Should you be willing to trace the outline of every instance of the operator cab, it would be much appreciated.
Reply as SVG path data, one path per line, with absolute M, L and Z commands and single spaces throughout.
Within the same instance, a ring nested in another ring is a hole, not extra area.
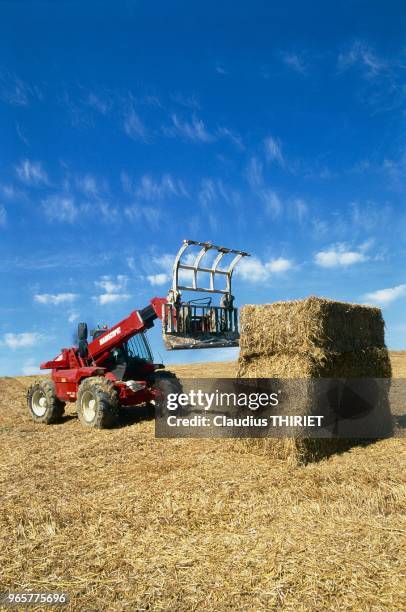
M 149 363 L 153 363 L 153 356 L 151 348 L 149 342 L 145 333 L 141 332 L 131 338 L 128 342 L 124 343 L 123 347 L 127 354 L 129 359 L 140 359 Z
M 120 344 L 111 349 L 109 355 L 102 365 L 119 380 L 132 380 L 145 377 L 150 370 L 154 371 L 159 365 L 153 365 L 153 356 L 151 348 L 147 338 L 144 332 L 139 332 L 127 341 Z M 78 328 L 79 352 L 80 356 L 85 358 L 88 356 L 87 327 L 86 323 L 79 323 Z M 90 331 L 92 341 L 108 331 L 108 325 L 100 325 L 96 328 Z
M 117 359 L 123 360 L 140 359 L 147 362 L 153 363 L 153 356 L 151 348 L 147 338 L 144 332 L 139 332 L 126 342 L 111 350 L 111 354 Z M 108 325 L 102 325 L 92 330 L 91 333 L 93 341 L 108 330 Z
M 119 380 L 127 381 L 128 380 L 136 380 L 145 377 L 146 372 L 152 368 L 155 369 L 153 365 L 153 355 L 149 343 L 145 334 L 140 332 L 119 346 L 113 348 L 110 353 L 110 356 L 106 362 L 106 366 L 111 373 Z

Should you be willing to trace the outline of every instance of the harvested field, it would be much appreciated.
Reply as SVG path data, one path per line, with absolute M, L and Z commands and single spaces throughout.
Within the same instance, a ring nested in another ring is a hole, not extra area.
M 24 393 L 31 380 L 27 378 L 0 378 L 0 590 L 22 588 L 66 590 L 71 596 L 70 610 L 235 610 L 400 610 L 406 605 L 405 581 L 406 499 L 405 472 L 406 440 L 392 439 L 354 448 L 319 462 L 299 467 L 257 452 L 239 452 L 227 440 L 155 440 L 153 420 L 134 409 L 123 412 L 119 429 L 96 431 L 84 429 L 73 417 L 74 405 L 62 424 L 47 427 L 31 423 L 25 408 Z M 173 367 L 183 377 L 235 376 L 235 363 Z M 406 377 L 406 353 L 395 353 L 392 361 L 393 377 Z M 396 395 L 397 409 L 404 408 Z

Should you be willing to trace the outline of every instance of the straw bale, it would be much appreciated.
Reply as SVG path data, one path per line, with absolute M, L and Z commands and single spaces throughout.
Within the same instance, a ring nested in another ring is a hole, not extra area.
M 237 377 L 256 378 L 359 378 L 391 378 L 391 366 L 388 351 L 384 348 L 369 348 L 345 353 L 333 353 L 321 355 L 282 352 L 273 354 L 245 357 L 241 355 L 238 362 Z
M 264 305 L 250 305 L 243 307 L 241 315 L 241 349 L 236 376 L 246 378 L 279 378 L 282 385 L 288 390 L 290 401 L 283 409 L 283 414 L 309 415 L 314 414 L 323 415 L 328 429 L 343 440 L 316 439 L 310 440 L 301 437 L 302 432 L 296 432 L 298 439 L 243 440 L 244 447 L 256 450 L 260 448 L 269 455 L 287 459 L 293 463 L 308 460 L 327 453 L 341 444 L 348 445 L 346 438 L 373 438 L 389 436 L 393 430 L 388 398 L 388 385 L 378 384 L 373 410 L 359 418 L 339 417 L 334 406 L 316 396 L 316 387 L 304 382 L 320 378 L 335 379 L 391 379 L 391 365 L 384 339 L 384 323 L 380 309 L 359 305 L 336 302 L 322 298 L 311 297 L 301 301 L 280 302 Z M 287 381 L 293 379 L 297 382 L 290 388 Z
M 384 348 L 384 323 L 380 309 L 361 305 L 338 302 L 322 298 L 310 297 L 304 300 L 291 301 L 260 305 L 246 305 L 241 310 L 241 337 L 240 341 L 241 355 L 246 358 L 253 355 L 274 354 L 279 352 L 310 355 L 321 361 L 327 352 L 343 353 L 371 348 Z

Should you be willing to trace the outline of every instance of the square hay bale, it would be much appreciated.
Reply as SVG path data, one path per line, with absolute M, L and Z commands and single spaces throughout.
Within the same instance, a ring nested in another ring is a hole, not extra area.
M 310 355 L 315 359 L 322 361 L 327 353 L 344 353 L 371 348 L 385 348 L 384 337 L 384 322 L 380 309 L 361 305 L 339 302 L 317 297 L 310 297 L 304 300 L 299 300 L 260 305 L 247 305 L 242 308 L 240 320 L 241 324 L 240 348 L 242 357 L 249 357 L 255 355 L 271 355 L 277 353 Z
M 285 378 L 305 378 L 326 377 L 330 378 L 363 377 L 387 378 L 391 376 L 390 362 L 384 339 L 384 322 L 380 308 L 332 301 L 324 298 L 310 297 L 306 299 L 262 305 L 248 305 L 243 307 L 241 313 L 241 326 L 240 353 L 237 376 L 243 376 Z
M 391 366 L 389 354 L 386 348 L 370 348 L 357 351 L 342 353 L 326 353 L 322 355 L 282 353 L 253 355 L 246 357 L 240 356 L 238 363 L 237 377 L 258 378 L 330 378 L 391 378 Z
M 238 362 L 237 377 L 256 378 L 296 379 L 301 381 L 292 397 L 292 405 L 288 410 L 300 415 L 323 414 L 325 421 L 331 424 L 331 432 L 341 436 L 347 435 L 355 439 L 359 428 L 359 439 L 389 436 L 392 432 L 392 421 L 388 398 L 389 382 L 377 385 L 376 403 L 368 418 L 339 419 L 333 406 L 319 405 L 313 390 L 315 386 L 304 382 L 319 378 L 336 379 L 391 379 L 391 365 L 384 337 L 384 321 L 380 309 L 361 305 L 338 302 L 322 298 L 310 297 L 304 300 L 261 305 L 246 305 L 241 311 L 241 325 L 240 354 Z M 341 443 L 347 448 L 349 440 L 316 439 L 311 441 L 302 437 L 295 439 L 244 440 L 244 445 L 267 450 L 268 454 L 286 459 L 288 454 L 295 461 L 305 461 L 328 453 L 329 449 L 337 450 Z

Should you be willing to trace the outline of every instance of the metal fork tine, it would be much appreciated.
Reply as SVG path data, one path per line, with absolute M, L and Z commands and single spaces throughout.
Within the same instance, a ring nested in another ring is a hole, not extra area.
M 249 256 L 246 252 L 215 245 L 208 242 L 202 242 L 190 240 L 184 240 L 182 245 L 175 259 L 173 270 L 173 279 L 172 290 L 176 296 L 180 290 L 185 290 L 226 294 L 231 294 L 231 280 L 234 269 L 237 264 L 242 257 Z M 180 260 L 189 246 L 199 246 L 201 248 L 194 260 L 193 264 L 184 263 Z M 179 269 L 188 270 L 192 272 L 192 285 L 179 284 Z M 200 265 L 205 255 L 210 250 L 217 250 L 218 254 L 210 268 Z M 224 255 L 230 253 L 235 255 L 227 270 L 218 269 L 218 267 Z M 198 272 L 208 273 L 210 280 L 209 287 L 199 287 L 198 276 Z M 215 282 L 216 275 L 226 276 L 226 289 L 216 289 Z
M 207 252 L 209 247 L 203 246 L 199 253 L 197 255 L 194 264 L 194 282 L 195 280 L 194 286 L 196 289 L 197 285 L 197 277 L 198 271 L 202 270 L 199 267 L 200 262 Z
M 219 252 L 214 261 L 212 266 L 212 270 L 210 274 L 210 287 L 213 291 L 215 287 L 215 276 L 217 269 L 218 266 L 225 253 L 223 252 L 225 251 L 219 251 Z

